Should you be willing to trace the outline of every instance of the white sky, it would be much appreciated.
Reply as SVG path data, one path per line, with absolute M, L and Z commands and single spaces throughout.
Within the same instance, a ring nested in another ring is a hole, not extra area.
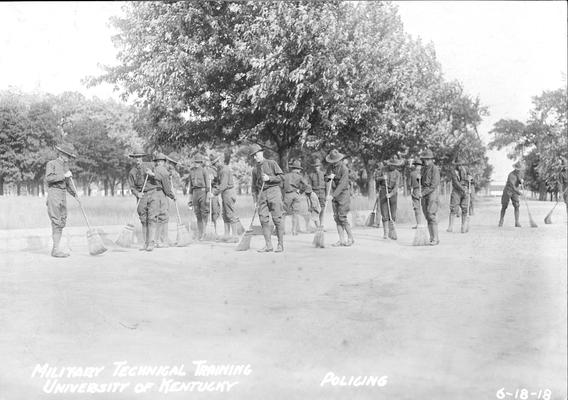
M 552 90 L 566 85 L 565 75 L 567 70 L 567 9 L 565 1 L 539 2 L 509 1 L 505 2 L 485 1 L 455 1 L 427 2 L 404 1 L 396 3 L 407 32 L 428 42 L 432 41 L 447 78 L 460 80 L 469 94 L 480 97 L 483 104 L 489 107 L 490 116 L 486 117 L 479 132 L 487 142 L 488 132 L 496 121 L 502 118 L 512 118 L 526 121 L 531 104 L 531 97 L 545 90 Z M 119 14 L 121 4 L 117 2 L 1 2 L 0 7 L 0 89 L 15 86 L 27 91 L 38 89 L 46 92 L 57 93 L 67 90 L 81 91 L 88 96 L 111 97 L 117 98 L 109 84 L 86 90 L 79 81 L 87 75 L 99 75 L 99 64 L 114 64 L 115 50 L 111 41 L 112 31 L 108 23 L 108 17 Z M 490 161 L 495 167 L 493 178 L 496 183 L 503 182 L 512 165 L 502 152 L 490 152 Z

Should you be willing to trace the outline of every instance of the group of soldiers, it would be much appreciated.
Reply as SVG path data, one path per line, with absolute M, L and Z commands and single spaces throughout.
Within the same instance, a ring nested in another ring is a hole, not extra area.
M 251 144 L 249 153 L 254 165 L 252 172 L 252 192 L 266 244 L 258 252 L 284 252 L 284 216 L 292 217 L 292 236 L 299 233 L 300 203 L 305 200 L 308 206 L 307 226 L 311 219 L 316 227 L 323 227 L 324 210 L 331 204 L 339 240 L 331 246 L 352 246 L 355 242 L 351 225 L 348 219 L 351 205 L 351 188 L 347 157 L 335 149 L 330 151 L 324 160 L 313 158 L 306 174 L 299 160 L 292 160 L 288 166 L 289 172 L 284 173 L 276 161 L 265 158 L 263 148 L 257 144 Z M 142 228 L 143 245 L 140 250 L 153 251 L 155 247 L 167 247 L 171 244 L 168 237 L 169 199 L 176 201 L 175 181 L 180 185 L 180 176 L 175 167 L 180 164 L 174 152 L 167 156 L 161 153 L 152 154 L 152 162 L 142 161 L 148 155 L 140 150 L 129 155 L 136 163 L 129 173 L 128 179 L 131 192 L 136 198 L 138 214 Z M 188 205 L 193 211 L 197 220 L 196 229 L 197 239 L 204 239 L 206 223 L 216 221 L 221 214 L 224 224 L 224 238 L 236 241 L 244 231 L 236 211 L 236 191 L 232 172 L 229 166 L 224 164 L 221 155 L 205 156 L 197 153 L 187 176 L 190 198 Z M 412 169 L 410 176 L 411 196 L 417 227 L 424 216 L 428 226 L 429 244 L 434 246 L 439 244 L 437 213 L 439 205 L 440 168 L 435 165 L 433 152 L 427 148 L 419 157 L 408 162 Z M 72 145 L 65 144 L 56 147 L 59 156 L 46 165 L 46 181 L 48 188 L 47 208 L 52 225 L 53 257 L 66 257 L 70 255 L 59 248 L 62 231 L 66 222 L 66 191 L 72 196 L 77 196 L 68 162 L 76 156 Z M 389 237 L 389 222 L 397 222 L 397 198 L 402 175 L 400 170 L 407 162 L 395 155 L 376 171 L 374 177 L 378 193 L 377 201 L 382 218 L 385 240 Z M 462 216 L 462 233 L 466 233 L 465 221 L 471 209 L 471 198 L 473 191 L 473 179 L 465 160 L 457 159 L 452 165 L 451 179 L 452 185 L 448 231 L 452 231 L 455 218 Z M 510 200 L 515 210 L 515 226 L 519 226 L 519 197 L 522 193 L 521 164 L 516 162 L 514 171 L 510 173 L 502 197 L 502 206 L 499 226 L 502 226 L 506 209 Z M 278 238 L 274 249 L 271 238 L 272 234 Z M 328 164 L 324 172 L 323 160 Z

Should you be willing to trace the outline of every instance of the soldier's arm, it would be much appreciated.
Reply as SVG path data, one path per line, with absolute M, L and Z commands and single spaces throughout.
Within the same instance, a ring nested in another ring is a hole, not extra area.
M 136 187 L 135 182 L 135 177 L 133 172 L 130 172 L 128 178 L 128 184 L 131 190 L 131 192 L 134 196 L 138 197 L 139 196 L 139 192 Z
M 77 194 L 75 190 L 74 184 L 71 183 L 71 179 L 70 178 L 66 178 L 65 181 L 66 185 L 66 189 L 69 194 L 74 197 L 77 197 Z
M 275 161 L 271 160 L 272 161 L 268 164 L 270 165 L 270 169 L 269 173 L 262 171 L 268 175 L 269 179 L 267 183 L 275 183 L 279 184 L 282 183 L 282 178 L 283 172 L 279 166 Z
M 394 184 L 391 190 L 390 189 L 391 194 L 393 193 L 397 193 L 399 186 L 401 178 L 401 174 L 397 171 L 396 171 Z
M 435 167 L 432 171 L 431 176 L 425 176 L 425 179 L 423 179 L 422 184 L 421 193 L 423 197 L 424 197 L 430 194 L 435 190 L 434 179 L 435 171 Z M 438 174 L 438 184 L 439 182 L 439 172 Z
M 175 194 L 174 194 L 171 182 L 169 175 L 165 174 L 161 173 L 163 174 L 160 174 L 160 178 L 162 185 L 163 190 L 167 197 L 172 198 L 170 199 L 175 200 Z
M 221 193 L 226 190 L 228 186 L 230 170 L 227 168 L 222 168 L 219 174 L 219 184 L 217 189 L 217 193 Z
M 46 167 L 46 177 L 45 179 L 48 184 L 51 183 L 61 182 L 65 180 L 65 176 L 64 175 L 65 171 L 59 170 L 54 163 L 50 162 L 49 162 Z
M 204 180 L 205 185 L 205 189 L 206 193 L 209 193 L 210 190 L 209 190 L 211 183 L 211 181 L 209 175 L 205 168 L 202 168 Z
M 312 187 L 310 183 L 310 180 L 305 178 L 306 177 L 302 177 L 300 181 L 301 191 L 309 195 L 310 194 L 312 193 Z

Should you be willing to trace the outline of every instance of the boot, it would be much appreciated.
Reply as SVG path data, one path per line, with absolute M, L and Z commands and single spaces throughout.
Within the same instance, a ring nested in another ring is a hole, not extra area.
M 467 214 L 463 214 L 462 216 L 461 227 L 461 233 L 466 233 L 467 231 L 467 226 L 466 228 L 467 220 Z
M 344 230 L 343 226 L 339 225 L 337 225 L 337 229 L 339 237 L 339 241 L 334 244 L 332 244 L 333 247 L 337 247 L 342 246 L 346 243 L 345 241 L 344 234 Z
M 516 208 L 514 211 L 515 223 L 515 227 L 522 227 L 522 226 L 519 221 L 519 216 L 520 212 L 519 208 Z
M 142 224 L 142 229 L 143 243 L 141 248 L 139 248 L 140 251 L 144 251 L 147 249 L 148 243 L 148 234 L 147 229 L 148 231 L 148 225 L 145 223 Z
M 505 213 L 506 212 L 506 208 L 502 208 L 501 210 L 499 223 L 498 226 L 501 227 L 503 226 Z
M 454 219 L 455 217 L 453 213 L 450 213 L 449 218 L 449 224 L 447 230 L 447 232 L 453 232 L 453 227 Z M 463 220 L 462 223 L 463 225 Z
M 169 247 L 167 239 L 167 223 L 163 222 L 161 222 L 156 224 L 156 247 L 159 248 L 165 248 Z
M 263 225 L 262 226 L 262 230 L 265 241 L 265 247 L 257 251 L 261 253 L 266 252 L 272 252 L 273 250 L 272 244 L 271 241 L 271 226 L 267 223 Z
M 438 227 L 437 223 L 433 223 L 432 225 L 431 223 L 432 236 L 433 238 L 431 242 L 430 241 L 430 245 L 434 246 L 439 244 L 438 231 Z
M 431 222 L 428 222 L 428 226 L 429 238 L 430 244 L 433 240 L 434 234 L 433 235 L 432 224 Z
M 388 239 L 389 228 L 388 227 L 388 222 L 384 221 L 383 222 L 383 230 L 384 232 L 383 239 Z
M 295 214 L 293 215 L 292 216 L 292 235 L 294 236 L 298 235 L 299 223 L 299 217 Z
M 165 245 L 165 247 L 170 247 L 172 244 L 169 239 L 169 222 L 167 221 L 163 223 L 162 230 L 162 236 L 163 242 Z
M 154 250 L 156 244 L 155 242 L 158 224 L 156 223 L 148 223 L 148 244 L 146 250 L 150 252 Z
M 230 238 L 231 234 L 231 224 L 226 222 L 224 224 L 224 238 Z M 233 226 L 234 233 L 233 231 L 234 236 L 236 231 L 235 228 Z M 234 224 L 232 225 L 234 226 Z
M 354 244 L 354 240 L 351 228 L 352 227 L 348 224 L 347 223 L 344 227 L 345 230 L 348 238 L 346 244 L 344 245 L 348 247 L 351 246 Z
M 64 252 L 59 249 L 62 234 L 62 230 L 58 229 L 53 229 L 52 231 L 52 235 L 53 245 L 51 255 L 53 257 L 60 258 L 64 258 L 69 256 L 69 253 Z
M 283 225 L 280 223 L 275 223 L 275 225 L 277 233 L 278 243 L 275 252 L 283 252 L 284 248 L 283 247 Z
M 239 241 L 239 235 L 240 237 L 239 228 L 240 222 L 236 222 L 231 224 L 232 236 L 230 236 L 230 239 L 237 242 Z
M 416 225 L 411 228 L 416 230 L 420 222 L 420 210 L 414 210 L 415 217 L 416 223 Z
M 204 239 L 204 228 L 203 221 L 199 220 L 198 221 L 197 223 L 198 227 L 198 240 L 201 241 Z

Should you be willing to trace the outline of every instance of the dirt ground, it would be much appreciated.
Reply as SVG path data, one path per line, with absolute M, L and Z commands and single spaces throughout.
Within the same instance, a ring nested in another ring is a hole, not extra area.
M 414 232 L 409 225 L 398 226 L 399 241 L 382 240 L 382 229 L 357 228 L 355 247 L 313 249 L 311 235 L 285 236 L 286 250 L 283 254 L 257 254 L 263 239 L 254 237 L 251 251 L 237 253 L 230 244 L 197 243 L 187 248 L 160 249 L 150 253 L 133 250 L 109 252 L 100 257 L 90 257 L 85 248 L 77 248 L 69 259 L 54 259 L 43 253 L 15 252 L 0 254 L 0 400 L 39 399 L 268 399 L 437 399 L 496 399 L 501 388 L 507 399 L 519 398 L 522 388 L 528 391 L 527 399 L 543 399 L 546 388 L 551 391 L 550 399 L 565 399 L 567 382 L 567 249 L 566 214 L 563 203 L 556 209 L 551 226 L 542 222 L 552 203 L 529 202 L 539 229 L 530 229 L 524 204 L 521 210 L 523 228 L 513 228 L 512 207 L 508 211 L 504 228 L 497 228 L 499 199 L 480 199 L 468 234 L 446 233 L 447 220 L 440 221 L 440 245 L 436 247 L 411 247 Z M 131 365 L 185 365 L 187 377 L 169 377 L 177 380 L 240 381 L 227 393 L 180 392 L 165 394 L 157 390 L 162 377 L 112 378 L 113 362 L 126 361 Z M 45 394 L 46 380 L 32 375 L 35 365 L 48 363 L 52 366 L 106 366 L 102 374 L 95 379 L 61 378 L 61 382 L 132 382 L 124 393 L 90 394 Z M 195 360 L 206 360 L 210 364 L 250 364 L 251 374 L 202 378 L 193 376 Z M 339 376 L 388 376 L 385 387 L 320 385 L 330 371 Z M 150 380 L 158 383 L 146 394 L 134 394 L 133 385 Z M 326 242 L 336 241 L 336 233 L 328 227 Z

